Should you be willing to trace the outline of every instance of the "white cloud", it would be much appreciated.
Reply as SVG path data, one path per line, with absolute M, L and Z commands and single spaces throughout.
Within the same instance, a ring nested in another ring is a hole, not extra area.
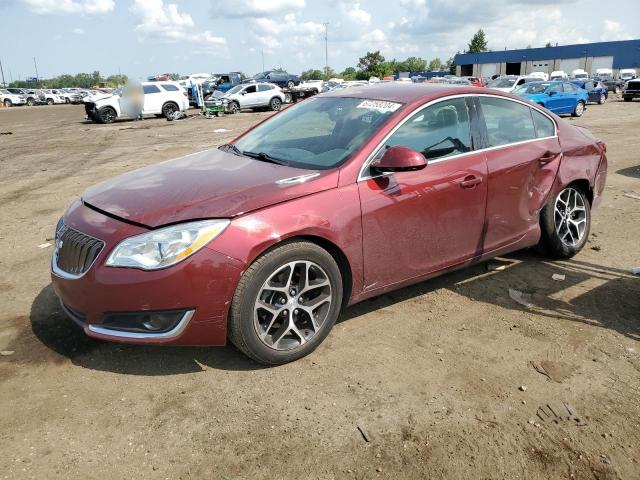
M 74 28 L 71 32 L 77 35 L 84 35 L 85 31 L 84 29 L 80 28 Z
M 183 41 L 199 44 L 202 48 L 213 47 L 227 47 L 225 38 L 213 35 L 210 31 L 200 31 L 196 29 L 193 19 L 188 13 L 181 13 L 176 4 L 164 4 L 163 0 L 135 0 L 129 11 L 140 18 L 134 30 L 145 37 L 152 37 L 172 42 Z
M 308 21 L 299 21 L 296 15 L 291 13 L 286 15 L 281 19 L 274 19 L 263 17 L 249 19 L 248 24 L 255 41 L 269 54 L 275 53 L 275 50 L 287 45 L 295 52 L 296 47 L 308 47 L 316 44 L 320 39 L 324 32 L 324 26 L 320 23 Z
M 361 4 L 357 2 L 341 1 L 339 5 L 341 12 L 351 21 L 358 24 L 363 25 L 370 25 L 372 17 L 370 13 L 365 10 L 361 8 Z
M 34 13 L 43 15 L 46 14 L 85 14 L 89 15 L 102 14 L 112 12 L 115 6 L 114 0 L 22 0 L 25 5 Z
M 620 23 L 612 20 L 605 19 L 603 22 L 603 31 L 600 39 L 604 41 L 617 40 L 625 40 L 633 38 L 625 31 Z
M 283 14 L 282 13 L 302 10 L 305 6 L 305 0 L 238 0 L 234 1 L 224 0 L 217 0 L 213 2 L 211 11 L 212 16 L 216 17 L 220 15 L 230 17 L 271 17 Z

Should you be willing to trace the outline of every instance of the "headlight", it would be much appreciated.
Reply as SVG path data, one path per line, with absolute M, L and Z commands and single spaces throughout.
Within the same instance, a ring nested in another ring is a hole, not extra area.
M 176 264 L 192 255 L 222 233 L 229 224 L 230 220 L 218 219 L 179 224 L 163 228 L 125 239 L 116 246 L 109 256 L 106 262 L 106 266 L 139 268 L 145 270 L 154 270 L 164 268 Z

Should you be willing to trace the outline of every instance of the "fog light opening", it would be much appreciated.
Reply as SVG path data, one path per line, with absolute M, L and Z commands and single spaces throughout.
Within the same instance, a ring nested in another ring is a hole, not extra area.
M 101 327 L 108 329 L 127 332 L 148 333 L 155 333 L 159 334 L 168 332 L 175 328 L 183 318 L 188 311 L 186 310 L 176 310 L 172 311 L 160 311 L 113 313 L 105 314 Z

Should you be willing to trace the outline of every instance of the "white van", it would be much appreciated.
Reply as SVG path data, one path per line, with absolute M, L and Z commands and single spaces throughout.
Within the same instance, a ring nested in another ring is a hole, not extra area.
M 566 72 L 562 71 L 553 71 L 550 76 L 550 80 L 564 80 L 568 79 L 568 76 Z
M 505 92 L 511 92 L 520 86 L 526 83 L 537 81 L 541 81 L 541 78 L 529 75 L 525 76 L 520 76 L 511 75 L 507 76 L 502 76 L 495 79 L 491 81 L 487 84 L 487 88 Z
M 548 81 L 549 80 L 549 76 L 548 73 L 544 72 L 537 71 L 529 74 L 529 77 L 536 78 L 544 81 Z
M 571 78 L 574 79 L 588 79 L 589 77 L 588 73 L 585 70 L 581 69 L 576 69 L 571 72 Z
M 620 69 L 619 74 L 621 80 L 627 81 L 635 79 L 637 77 L 636 70 L 634 69 Z
M 143 115 L 152 115 L 168 117 L 177 111 L 185 112 L 189 106 L 187 92 L 179 83 L 171 81 L 163 81 L 159 82 L 141 82 L 144 94 Z M 98 98 L 93 101 L 85 101 L 85 109 L 88 118 L 100 123 L 110 123 L 120 118 L 130 118 L 123 112 L 122 97 L 122 88 L 118 88 L 105 97 Z

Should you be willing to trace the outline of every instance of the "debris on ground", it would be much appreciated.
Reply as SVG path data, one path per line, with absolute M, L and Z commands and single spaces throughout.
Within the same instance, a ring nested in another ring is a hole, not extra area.
M 0 132 L 0 135 L 11 135 L 14 133 L 10 131 L 6 131 L 8 132 Z
M 523 385 L 522 384 L 519 388 L 520 391 L 525 392 L 527 391 L 527 386 Z
M 223 128 L 213 129 L 213 133 L 222 133 L 229 132 L 232 130 L 225 129 Z
M 577 426 L 586 426 L 587 424 L 584 418 L 578 415 L 574 407 L 565 402 L 557 401 L 552 401 L 537 408 L 536 415 L 542 422 L 552 422 L 557 424 L 563 421 L 569 421 Z
M 640 200 L 640 194 L 633 192 L 625 192 L 623 195 L 626 197 L 635 199 Z
M 640 275 L 640 267 L 635 267 L 631 269 L 631 273 L 635 275 Z
M 514 289 L 509 288 L 509 294 L 510 298 L 522 305 L 528 308 L 534 307 L 533 303 L 531 303 L 531 295 Z
M 371 438 L 367 431 L 362 425 L 358 424 L 356 426 L 361 435 L 365 441 L 365 442 L 369 443 L 371 442 Z
M 2 350 L 4 351 L 0 351 L 0 355 L 3 356 L 9 356 L 14 354 L 16 352 L 9 350 Z
M 47 248 L 53 245 L 49 242 L 45 242 L 47 243 L 43 243 L 39 245 L 38 244 L 38 248 L 42 249 Z
M 190 117 L 184 112 L 178 111 L 176 111 L 166 117 L 167 121 L 177 121 L 184 120 Z
M 598 245 L 592 245 L 594 246 L 590 247 L 592 251 L 593 250 L 596 251 L 600 251 L 601 249 L 602 248 Z
M 566 277 L 565 276 L 564 274 L 559 274 L 555 273 L 552 275 L 552 279 L 555 281 L 564 281 Z
M 533 368 L 539 373 L 545 376 L 550 380 L 559 383 L 561 383 L 575 373 L 576 367 L 570 364 L 563 362 L 559 362 L 547 360 L 539 362 L 530 362 Z

